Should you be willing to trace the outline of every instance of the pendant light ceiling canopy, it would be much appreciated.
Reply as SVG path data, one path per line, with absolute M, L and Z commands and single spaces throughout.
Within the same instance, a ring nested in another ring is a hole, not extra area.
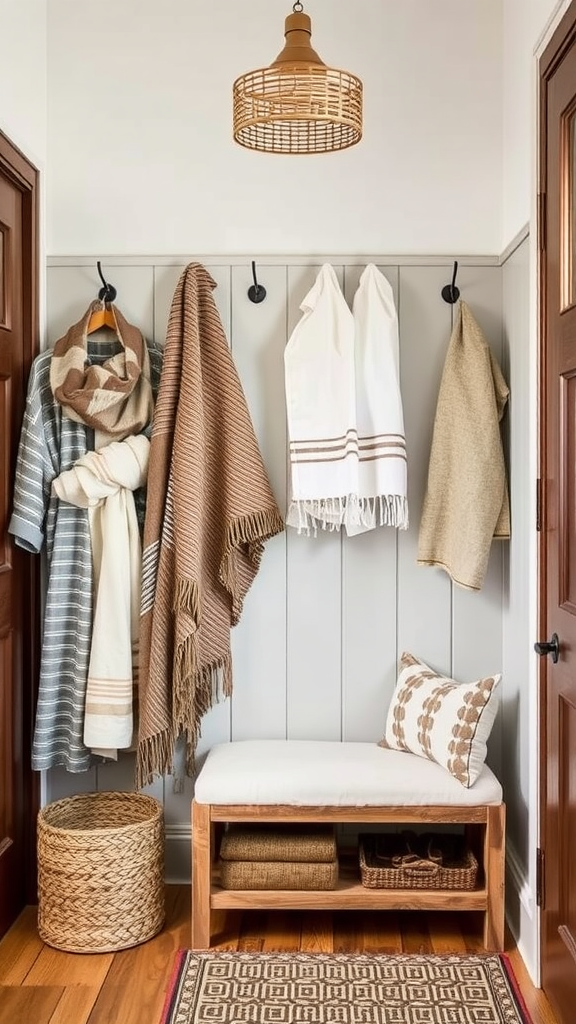
M 234 139 L 242 146 L 260 152 L 287 154 L 310 154 L 332 152 L 348 148 L 359 142 L 362 136 L 362 112 L 363 88 L 361 80 L 351 73 L 326 66 L 311 46 L 311 20 L 303 11 L 302 3 L 296 2 L 285 23 L 285 47 L 271 66 L 245 73 L 236 80 L 233 87 L 233 107 Z

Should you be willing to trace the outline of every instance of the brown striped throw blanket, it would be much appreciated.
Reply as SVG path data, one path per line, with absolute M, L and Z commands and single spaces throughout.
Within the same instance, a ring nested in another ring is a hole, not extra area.
M 151 421 L 154 407 L 150 376 L 150 364 L 147 346 L 139 329 L 128 323 L 117 307 L 112 307 L 118 339 L 122 347 L 122 351 L 110 357 L 101 365 L 89 361 L 87 351 L 87 331 L 92 312 L 101 308 L 101 302 L 95 300 L 78 323 L 74 324 L 54 346 L 50 368 L 50 383 L 54 397 L 68 417 L 102 433 L 106 437 L 100 439 L 104 444 L 112 440 L 120 441 L 132 434 L 139 434 Z
M 216 284 L 202 265 L 192 263 L 186 268 L 178 283 L 170 312 L 161 380 L 152 431 L 143 553 L 140 685 L 140 710 L 137 779 L 139 786 L 150 782 L 154 774 L 170 772 L 175 741 L 181 732 L 187 737 L 187 772 L 192 772 L 201 719 L 216 698 L 220 685 L 225 695 L 232 693 L 230 628 L 239 621 L 245 596 L 258 570 L 265 541 L 285 528 L 268 481 L 241 386 L 211 292 Z

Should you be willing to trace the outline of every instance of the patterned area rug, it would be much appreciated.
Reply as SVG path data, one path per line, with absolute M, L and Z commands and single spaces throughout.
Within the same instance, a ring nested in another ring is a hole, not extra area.
M 531 1024 L 507 957 L 498 955 L 359 955 L 337 954 L 181 952 L 178 956 L 161 1024 Z

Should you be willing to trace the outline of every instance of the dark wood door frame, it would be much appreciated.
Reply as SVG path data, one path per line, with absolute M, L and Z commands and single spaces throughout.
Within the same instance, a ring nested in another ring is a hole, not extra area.
M 40 616 L 39 571 L 38 558 L 30 556 L 23 560 L 25 576 L 23 591 L 26 606 L 24 610 L 27 629 L 26 641 L 23 645 L 23 687 L 21 748 L 16 752 L 21 759 L 24 793 L 24 840 L 27 901 L 34 904 L 37 897 L 36 868 L 36 819 L 40 801 L 39 775 L 31 770 L 31 752 L 40 658 Z M 39 352 L 39 209 L 38 193 L 39 172 L 0 130 L 0 168 L 3 174 L 21 194 L 23 217 L 23 315 L 24 345 L 26 364 L 25 385 L 32 361 Z M 15 466 L 16 452 L 12 452 L 11 465 Z M 24 410 L 25 394 L 21 398 L 21 406 Z

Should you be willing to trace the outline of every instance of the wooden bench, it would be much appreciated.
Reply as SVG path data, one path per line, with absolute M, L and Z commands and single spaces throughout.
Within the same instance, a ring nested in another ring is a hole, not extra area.
M 298 909 L 445 910 L 480 911 L 483 915 L 483 939 L 486 950 L 502 951 L 504 943 L 505 807 L 500 784 L 486 764 L 473 787 L 466 789 L 438 765 L 416 755 L 380 748 L 374 743 L 286 740 L 256 740 L 220 744 L 212 749 L 198 777 L 192 809 L 192 949 L 210 948 L 212 912 L 217 909 Z M 218 828 L 228 823 L 326 823 L 417 825 L 463 825 L 469 842 L 478 857 L 480 869 L 477 887 L 472 891 L 420 889 L 375 889 L 363 887 L 356 871 L 341 871 L 337 888 L 327 891 L 263 890 L 228 890 L 219 886 L 215 868 Z

